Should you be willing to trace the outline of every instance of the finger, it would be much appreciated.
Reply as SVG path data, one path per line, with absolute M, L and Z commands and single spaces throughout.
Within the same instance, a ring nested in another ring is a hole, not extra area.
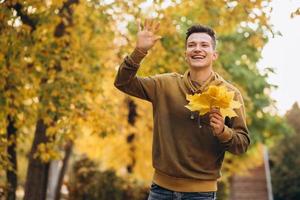
M 138 27 L 138 31 L 139 33 L 142 29 L 141 24 L 141 20 L 139 19 L 137 21 Z
M 210 124 L 210 126 L 214 129 L 216 129 L 220 126 L 216 123 L 211 121 Z
M 151 31 L 151 28 L 150 19 L 146 19 L 145 22 L 145 26 L 144 30 Z
M 217 123 L 211 120 L 210 119 L 209 123 L 212 127 L 216 127 L 217 125 Z
M 223 121 L 224 121 L 223 116 L 219 113 L 210 113 L 209 116 L 210 118 L 214 117 L 219 119 Z
M 156 36 L 154 39 L 154 41 L 160 40 L 162 37 L 163 36 Z
M 219 123 L 223 122 L 223 119 L 218 117 L 219 116 L 210 116 L 209 119 L 212 120 L 216 120 L 221 122 Z
M 222 116 L 220 114 L 216 113 L 213 113 L 208 116 L 211 118 L 216 118 L 221 121 L 223 122 L 224 120 Z
M 212 121 L 211 120 L 210 125 L 213 129 L 215 132 L 221 132 L 222 129 L 223 131 L 224 125 L 217 123 L 216 123 Z
M 223 122 L 218 119 L 214 118 L 213 118 L 209 121 L 211 122 L 218 125 L 222 126 L 223 123 L 221 123 Z
M 211 108 L 210 113 L 216 113 L 221 115 L 220 109 L 216 108 Z
M 218 117 L 223 119 L 223 117 L 221 113 L 220 112 L 216 112 L 214 111 L 209 113 L 211 114 L 209 115 L 214 116 L 218 116 Z
M 144 30 L 148 30 L 148 19 L 145 19 L 144 26 Z
M 160 25 L 159 21 L 158 23 L 155 24 L 153 32 L 156 33 L 158 32 Z
M 216 107 L 214 107 L 210 109 L 210 112 L 215 113 L 220 113 L 220 109 Z
M 225 125 L 224 124 L 224 123 L 223 119 L 218 118 L 214 117 L 212 117 L 211 119 L 210 117 L 210 122 L 216 123 L 217 124 L 221 126 Z
M 216 124 L 212 122 L 210 122 L 210 125 L 212 129 L 213 134 L 215 137 L 215 132 L 218 128 L 217 124 Z
M 153 27 L 152 29 L 153 24 L 153 20 L 149 19 L 149 31 L 153 32 Z
M 222 133 L 224 130 L 225 126 L 223 125 L 219 125 L 215 123 L 211 122 L 210 123 L 211 128 L 212 127 L 214 135 L 218 135 Z
M 224 120 L 219 118 L 213 117 L 212 118 L 211 117 L 209 121 L 219 125 L 220 126 L 224 126 Z

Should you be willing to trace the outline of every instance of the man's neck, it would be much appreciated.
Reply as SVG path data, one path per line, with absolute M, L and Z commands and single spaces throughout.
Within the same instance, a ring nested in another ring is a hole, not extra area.
M 196 69 L 190 68 L 190 77 L 192 81 L 196 81 L 197 82 L 201 85 L 207 81 L 211 75 L 213 71 L 212 72 L 212 68 L 198 69 Z

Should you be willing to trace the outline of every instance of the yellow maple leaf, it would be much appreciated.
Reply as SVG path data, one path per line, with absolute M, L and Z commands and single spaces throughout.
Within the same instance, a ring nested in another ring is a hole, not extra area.
M 234 92 L 232 91 L 228 91 L 226 87 L 227 86 L 218 86 L 212 85 L 204 92 L 200 94 L 188 95 L 186 97 L 189 102 L 190 103 L 184 107 L 187 107 L 189 110 L 194 111 L 198 111 L 200 115 L 204 115 L 209 112 L 211 108 L 215 107 L 219 108 L 221 113 L 224 118 L 227 116 L 231 118 L 237 116 L 236 112 L 233 110 L 238 108 L 242 105 L 241 104 L 240 102 L 234 100 Z

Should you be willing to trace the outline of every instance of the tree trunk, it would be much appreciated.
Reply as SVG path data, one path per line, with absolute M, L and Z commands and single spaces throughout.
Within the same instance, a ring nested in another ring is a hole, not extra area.
M 55 192 L 58 181 L 59 175 L 61 168 L 61 160 L 52 160 L 50 163 L 48 177 L 47 192 L 46 196 L 46 200 L 54 200 L 55 196 Z
M 37 148 L 39 144 L 48 142 L 48 139 L 46 135 L 47 126 L 46 125 L 42 119 L 38 119 L 34 136 L 34 139 L 29 157 L 29 162 L 27 172 L 25 187 L 25 193 L 24 200 L 45 200 L 46 198 L 47 183 L 48 179 L 49 163 L 45 163 L 40 160 L 41 159 L 35 158 L 34 159 L 34 155 L 36 152 Z
M 50 164 L 41 162 L 40 160 L 33 157 L 37 149 L 38 145 L 42 143 L 46 143 L 48 140 L 46 133 L 47 126 L 41 118 L 37 122 L 35 134 L 34 139 L 29 157 L 29 165 L 28 165 L 26 181 L 25 186 L 25 193 L 24 200 L 45 200 L 47 193 L 47 185 L 49 169 Z M 58 38 L 66 34 L 66 28 L 73 25 L 72 15 L 73 11 L 72 6 L 80 1 L 78 0 L 68 0 L 63 3 L 58 15 L 61 17 L 61 22 L 57 25 L 54 31 L 54 36 Z M 55 66 L 56 71 L 60 71 L 61 67 L 60 63 Z M 45 79 L 41 81 L 42 85 L 48 81 Z M 65 23 L 66 20 L 69 23 Z
M 129 146 L 130 151 L 131 163 L 130 162 L 127 166 L 127 169 L 128 173 L 133 173 L 133 170 L 136 163 L 135 152 L 136 147 L 135 146 L 134 142 L 136 134 L 133 132 L 127 136 L 127 142 Z M 135 102 L 130 98 L 127 99 L 128 111 L 128 122 L 131 126 L 135 126 L 136 119 L 138 115 L 137 114 L 137 106 Z
M 61 168 L 58 181 L 56 188 L 55 195 L 55 200 L 60 200 L 61 192 L 61 188 L 63 183 L 63 179 L 67 168 L 68 166 L 68 162 L 71 155 L 73 146 L 73 142 L 71 141 L 70 141 L 66 144 L 65 149 L 65 156 L 64 156 L 62 168 Z
M 14 200 L 16 199 L 17 179 L 17 156 L 16 149 L 17 143 L 16 138 L 17 138 L 16 134 L 17 130 L 15 126 L 15 123 L 11 116 L 9 115 L 7 118 L 8 122 L 7 131 L 7 139 L 9 142 L 9 144 L 7 148 L 8 158 L 12 168 L 11 169 L 7 169 L 6 174 L 8 186 L 7 200 Z

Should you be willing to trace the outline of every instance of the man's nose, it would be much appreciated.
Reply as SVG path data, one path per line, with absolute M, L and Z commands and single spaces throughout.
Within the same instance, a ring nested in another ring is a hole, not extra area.
M 197 52 L 202 50 L 202 49 L 200 45 L 196 45 L 194 49 L 194 51 L 196 51 Z

